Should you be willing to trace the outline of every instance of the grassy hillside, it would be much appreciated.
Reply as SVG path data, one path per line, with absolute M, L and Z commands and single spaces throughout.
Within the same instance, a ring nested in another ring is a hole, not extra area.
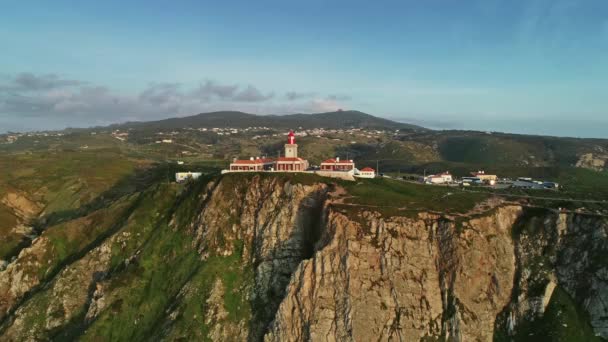
M 491 134 L 471 132 L 448 132 L 443 133 L 438 140 L 438 148 L 442 158 L 446 161 L 479 164 L 496 164 L 516 166 L 574 166 L 582 153 L 600 152 L 608 150 L 608 141 L 601 139 L 584 139 L 549 137 L 495 133 Z

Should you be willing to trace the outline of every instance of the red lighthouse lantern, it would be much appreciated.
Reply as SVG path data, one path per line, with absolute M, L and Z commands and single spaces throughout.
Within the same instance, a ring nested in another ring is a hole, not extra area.
M 288 135 L 288 144 L 295 144 L 295 135 L 291 129 Z

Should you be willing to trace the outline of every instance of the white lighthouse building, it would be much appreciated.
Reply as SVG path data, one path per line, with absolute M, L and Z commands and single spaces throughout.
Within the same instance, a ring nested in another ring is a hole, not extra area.
M 284 157 L 280 157 L 276 160 L 275 167 L 275 171 L 292 172 L 297 172 L 304 171 L 308 169 L 308 161 L 304 159 L 298 157 L 298 146 L 295 141 L 295 134 L 290 130 L 288 137 L 287 142 L 284 146 L 285 150 Z

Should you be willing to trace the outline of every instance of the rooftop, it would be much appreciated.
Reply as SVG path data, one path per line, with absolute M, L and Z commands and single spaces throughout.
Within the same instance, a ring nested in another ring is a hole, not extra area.
M 322 164 L 350 164 L 354 163 L 353 160 L 340 160 L 332 158 L 333 159 L 328 159 L 322 162 Z

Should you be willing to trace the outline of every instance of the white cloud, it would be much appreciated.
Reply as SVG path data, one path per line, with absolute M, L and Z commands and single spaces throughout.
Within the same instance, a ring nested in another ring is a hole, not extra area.
M 333 111 L 343 107 L 343 103 L 351 98 L 346 95 L 322 95 L 293 91 L 277 98 L 274 92 L 265 92 L 252 85 L 225 84 L 211 80 L 204 81 L 192 88 L 176 82 L 153 83 L 135 94 L 124 94 L 102 86 L 98 86 L 82 81 L 67 79 L 54 74 L 40 75 L 22 73 L 0 79 L 0 118 L 6 121 L 14 120 L 13 128 L 23 126 L 18 122 L 36 122 L 37 126 L 30 129 L 45 129 L 49 127 L 56 127 L 58 122 L 64 122 L 65 126 L 74 125 L 93 125 L 132 120 L 153 120 L 166 117 L 191 115 L 203 112 L 221 110 L 237 110 L 260 114 L 304 113 Z

